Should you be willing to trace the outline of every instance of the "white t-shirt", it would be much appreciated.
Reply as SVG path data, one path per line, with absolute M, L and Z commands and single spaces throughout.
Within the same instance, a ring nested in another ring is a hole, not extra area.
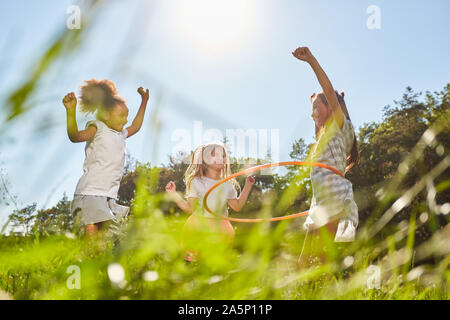
M 104 196 L 116 199 L 123 173 L 123 169 L 125 160 L 125 140 L 129 134 L 125 128 L 120 132 L 110 129 L 104 122 L 97 120 L 87 122 L 86 128 L 92 125 L 97 128 L 94 138 L 86 142 L 85 153 L 86 156 L 83 167 L 84 173 L 78 183 L 74 194 L 83 195 Z
M 216 188 L 209 194 L 207 201 L 208 206 L 212 211 L 216 213 L 224 216 L 228 216 L 228 212 L 227 199 L 237 199 L 237 192 L 233 185 L 229 180 Z M 190 190 L 186 197 L 190 198 L 191 197 L 199 199 L 199 203 L 202 209 L 202 216 L 211 218 L 215 217 L 203 208 L 203 200 L 205 195 L 208 190 L 220 180 L 216 180 L 206 177 L 201 178 L 195 177 L 192 181 L 190 186 Z

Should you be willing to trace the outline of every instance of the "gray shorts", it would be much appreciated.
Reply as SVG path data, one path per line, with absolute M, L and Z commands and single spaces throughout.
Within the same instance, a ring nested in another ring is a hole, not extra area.
M 71 213 L 76 215 L 80 219 L 80 223 L 84 225 L 97 223 L 112 220 L 119 220 L 126 217 L 130 211 L 129 207 L 117 204 L 115 199 L 110 198 L 103 196 L 79 195 L 74 195 L 74 198 L 71 204 Z

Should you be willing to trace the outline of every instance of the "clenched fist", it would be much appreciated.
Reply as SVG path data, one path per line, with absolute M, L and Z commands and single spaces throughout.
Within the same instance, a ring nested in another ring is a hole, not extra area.
M 76 108 L 77 100 L 74 93 L 73 92 L 69 92 L 63 99 L 63 103 L 67 110 L 68 111 L 72 110 Z
M 149 89 L 144 90 L 143 87 L 139 87 L 137 90 L 138 92 L 141 96 L 143 100 L 148 100 L 149 98 Z
M 247 176 L 246 180 L 246 184 L 249 184 L 251 187 L 255 182 L 255 180 L 253 176 Z
M 170 181 L 166 186 L 165 188 L 166 192 L 171 193 L 176 193 L 176 186 L 174 182 L 172 181 Z
M 314 57 L 310 51 L 308 47 L 298 47 L 293 53 L 292 51 L 293 56 L 300 60 L 304 61 L 309 63 L 314 60 Z

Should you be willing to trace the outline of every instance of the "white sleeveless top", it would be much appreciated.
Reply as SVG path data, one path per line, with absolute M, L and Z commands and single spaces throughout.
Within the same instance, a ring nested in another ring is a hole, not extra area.
M 123 169 L 125 160 L 125 140 L 129 134 L 125 128 L 120 132 L 110 128 L 104 123 L 98 120 L 87 122 L 86 128 L 92 125 L 96 127 L 97 131 L 93 139 L 86 142 L 85 153 L 86 156 L 83 167 L 84 173 L 79 180 L 75 191 L 75 195 L 83 195 L 104 196 L 116 199 L 123 173 Z

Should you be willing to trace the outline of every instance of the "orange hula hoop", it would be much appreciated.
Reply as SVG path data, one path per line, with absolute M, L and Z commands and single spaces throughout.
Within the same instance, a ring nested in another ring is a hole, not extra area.
M 284 166 L 290 165 L 305 166 L 312 166 L 324 168 L 329 170 L 335 173 L 344 178 L 344 175 L 340 171 L 333 167 L 320 163 L 315 162 L 295 161 L 289 161 L 287 162 L 283 162 L 268 164 L 261 165 L 245 169 L 230 176 L 220 181 L 215 184 L 208 190 L 203 199 L 203 205 L 206 210 L 211 214 L 218 218 L 227 220 L 235 222 L 252 223 L 268 221 L 277 221 L 286 220 L 308 215 L 308 211 L 301 212 L 285 216 L 268 218 L 268 219 L 259 218 L 255 219 L 233 218 L 223 216 L 218 214 L 214 212 L 208 207 L 207 203 L 207 199 L 211 192 L 220 185 L 236 177 L 249 173 L 262 170 L 266 168 Z

